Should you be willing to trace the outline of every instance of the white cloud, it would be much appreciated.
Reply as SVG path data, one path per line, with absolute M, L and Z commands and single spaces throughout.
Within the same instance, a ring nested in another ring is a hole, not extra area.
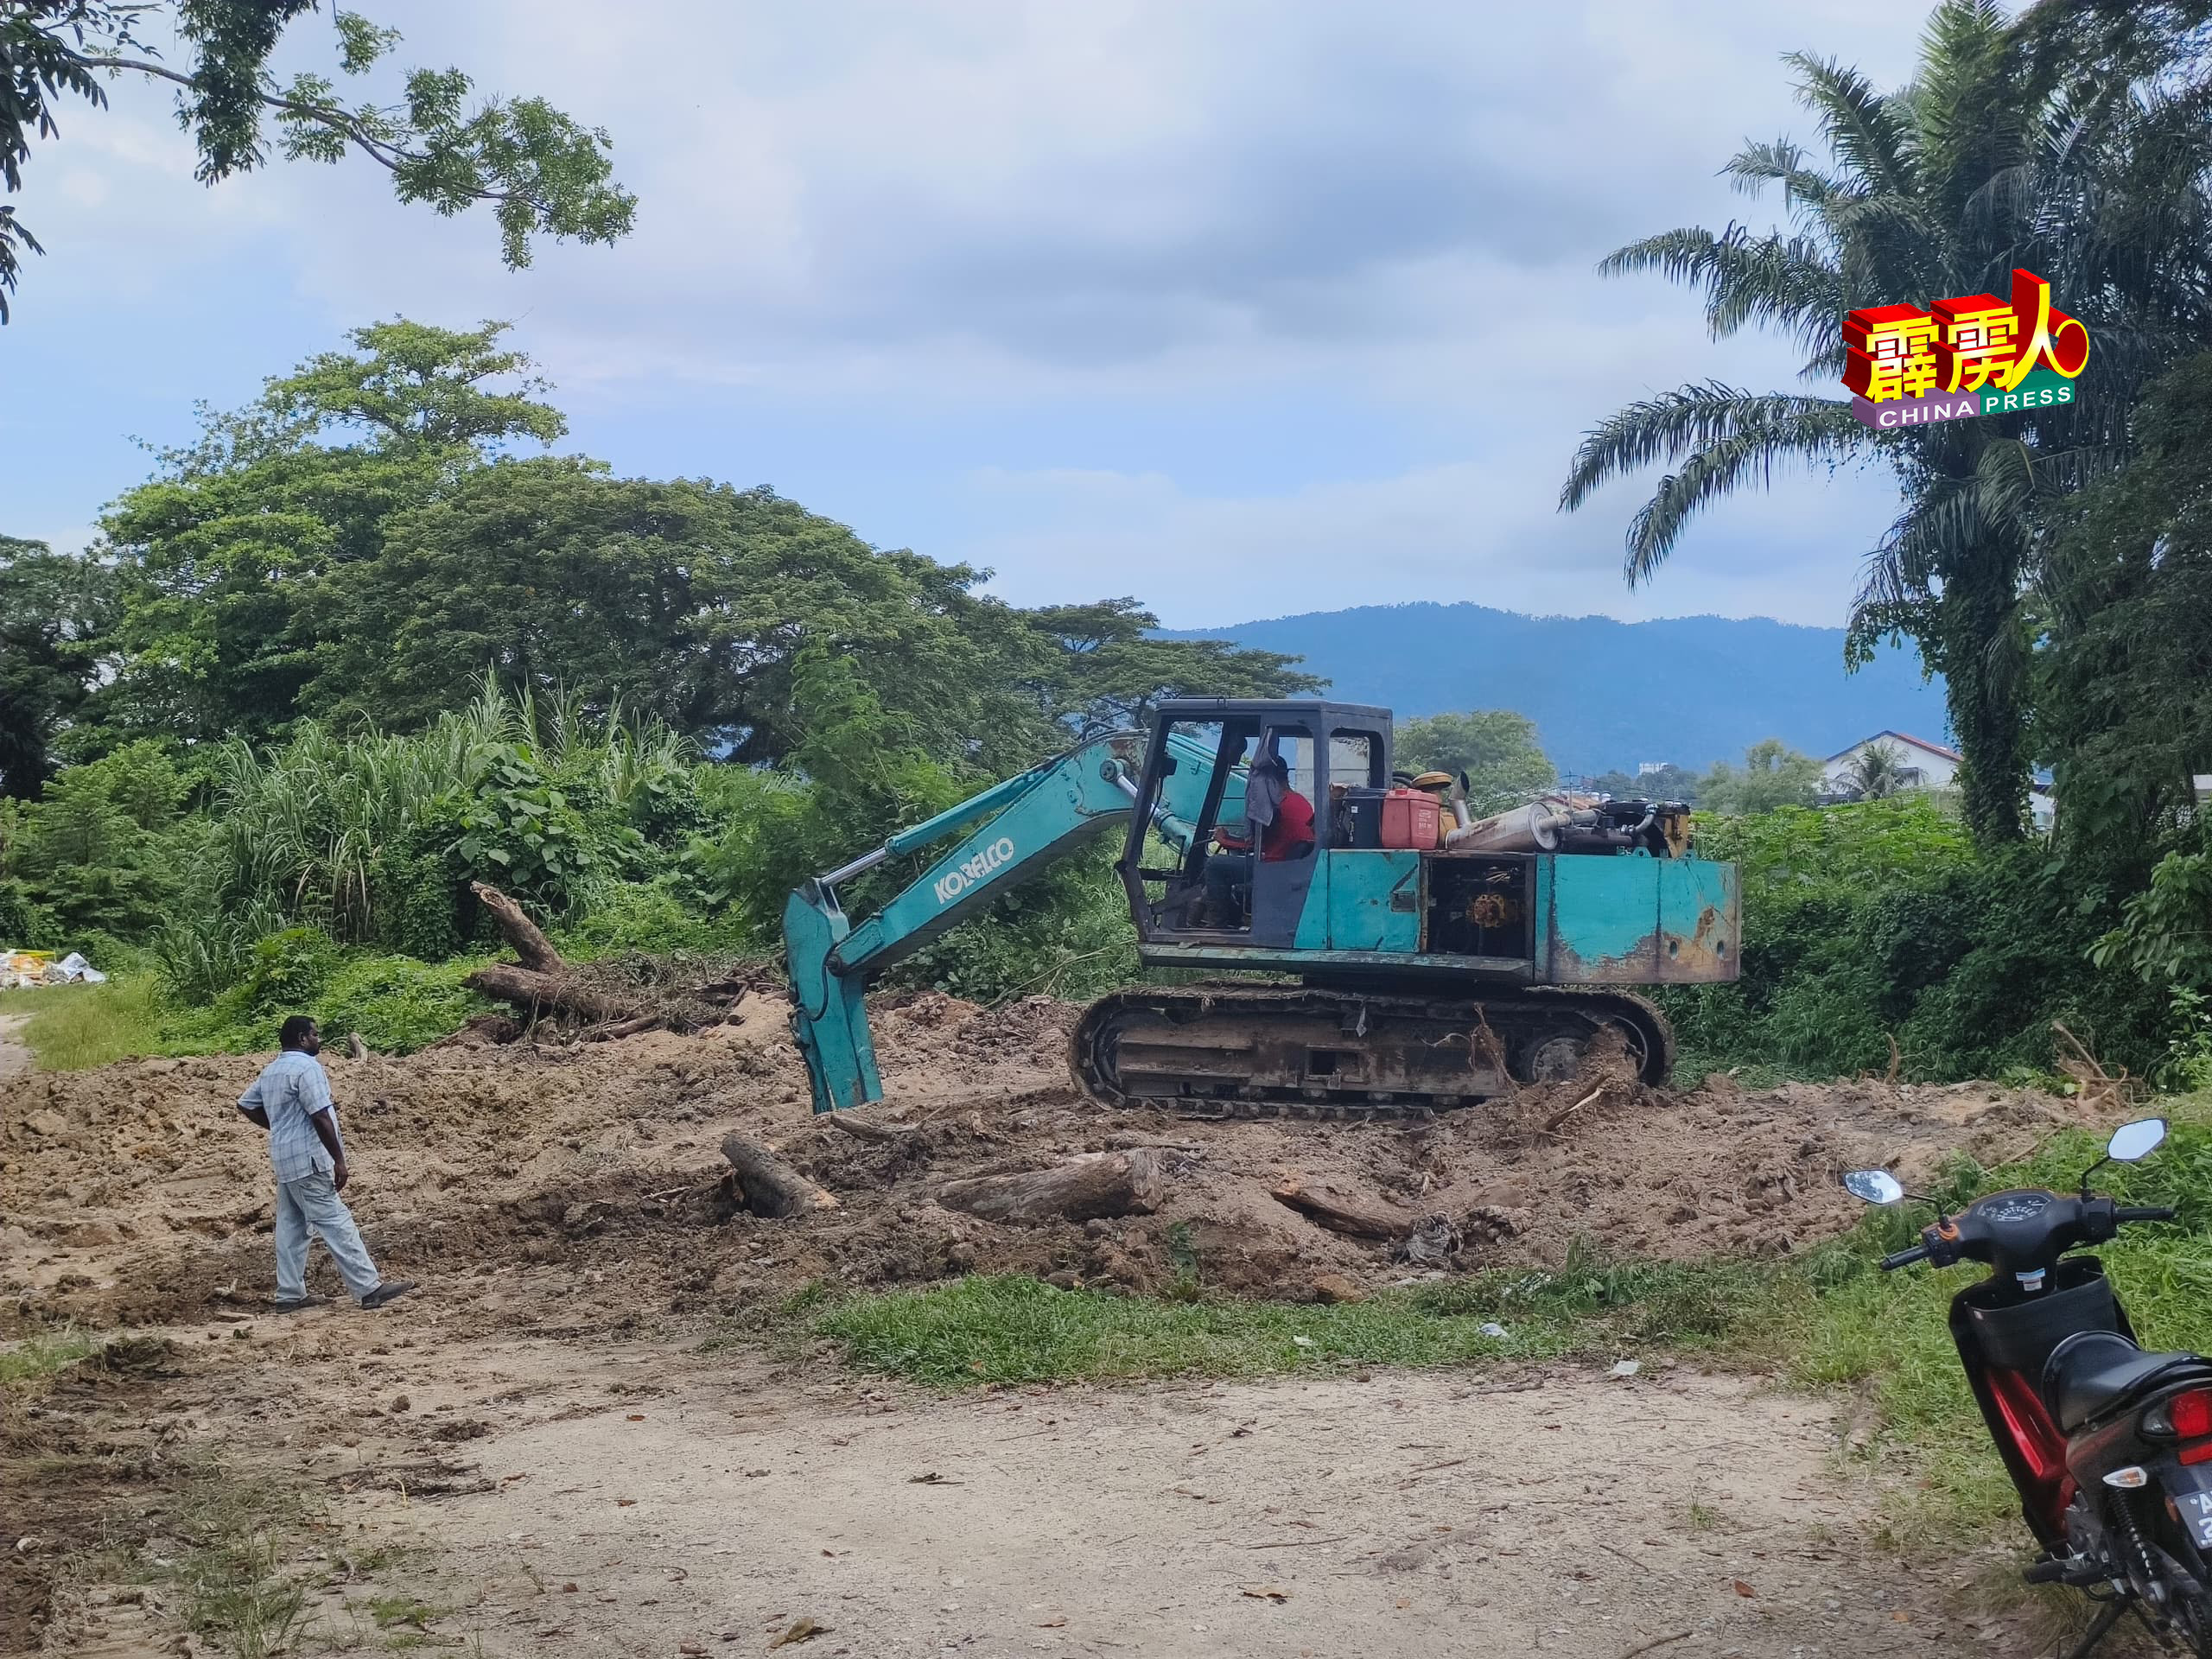
M 992 588 L 1016 603 L 1125 594 L 1139 594 L 1172 626 L 1211 626 L 1294 612 L 1421 600 L 1463 600 L 1540 614 L 1607 613 L 1629 619 L 1707 613 L 1834 626 L 1847 609 L 1871 535 L 1847 527 L 1886 523 L 1895 493 L 1879 474 L 1847 474 L 1783 494 L 1729 502 L 1715 512 L 1699 543 L 1701 557 L 1677 556 L 1655 580 L 1631 594 L 1622 583 L 1620 530 L 1629 503 L 1616 515 L 1556 516 L 1525 486 L 1527 469 L 1510 455 L 1487 462 L 1459 461 L 1377 480 L 1317 484 L 1275 496 L 1192 497 L 1166 477 L 1083 472 L 981 473 L 969 480 L 976 522 L 988 526 L 972 542 L 944 551 L 998 570 Z
M 636 235 L 613 250 L 547 246 L 524 276 L 502 272 L 485 213 L 445 220 L 392 201 L 386 176 L 368 163 L 271 167 L 203 192 L 161 93 L 118 88 L 113 113 L 78 112 L 34 160 L 24 213 L 54 252 L 28 272 L 20 327 L 79 318 L 88 350 L 196 363 L 221 339 L 244 385 L 299 354 L 268 337 L 273 308 L 340 328 L 394 312 L 455 324 L 504 315 L 597 431 L 647 430 L 658 410 L 738 432 L 788 406 L 962 415 L 967 447 L 945 462 L 931 534 L 872 522 L 871 534 L 997 565 L 1005 592 L 1034 599 L 1133 590 L 1177 620 L 1225 620 L 1263 610 L 1421 596 L 1635 615 L 1709 608 L 1834 622 L 1856 580 L 1855 556 L 1889 516 L 1881 482 L 1799 487 L 1714 515 L 1647 593 L 1630 595 L 1616 574 L 1631 487 L 1562 521 L 1554 494 L 1580 431 L 1626 399 L 1705 375 L 1788 385 L 1795 354 L 1777 341 L 1707 342 L 1693 298 L 1654 279 L 1601 283 L 1594 262 L 1650 230 L 1771 213 L 1729 196 L 1714 171 L 1745 135 L 1815 137 L 1776 58 L 1792 47 L 1843 55 L 1885 83 L 1905 72 L 1926 1 L 1592 0 L 1523 10 L 1436 0 L 1378 10 L 1319 0 L 851 0 L 814 5 L 582 0 L 391 0 L 375 10 L 406 33 L 401 63 L 467 66 L 486 91 L 537 92 L 615 134 L 618 175 L 642 197 Z M 1335 461 L 1307 445 L 1269 477 L 1224 481 L 1231 448 L 1188 438 L 1190 410 L 1260 404 L 1281 427 L 1332 430 L 1364 421 L 1395 435 Z M 807 504 L 837 517 L 890 459 L 858 418 L 849 453 L 822 458 Z M 175 321 L 148 343 L 113 320 L 147 312 Z M 323 35 L 303 24 L 286 53 L 327 62 Z M 114 423 L 88 405 L 33 441 L 69 444 L 68 420 Z M 715 464 L 745 482 L 758 475 L 741 451 Z

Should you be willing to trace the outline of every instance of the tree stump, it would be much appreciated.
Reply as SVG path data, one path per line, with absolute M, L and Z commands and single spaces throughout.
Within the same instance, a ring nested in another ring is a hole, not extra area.
M 541 930 L 527 916 L 515 899 L 503 892 L 481 882 L 471 882 L 471 891 L 478 900 L 493 916 L 505 938 L 524 969 L 541 975 L 556 976 L 566 974 L 569 965 Z

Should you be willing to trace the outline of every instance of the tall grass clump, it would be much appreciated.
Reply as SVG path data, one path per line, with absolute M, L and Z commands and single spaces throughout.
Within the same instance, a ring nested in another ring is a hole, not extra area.
M 374 945 L 435 961 L 462 951 L 477 921 L 467 884 L 482 879 L 526 899 L 550 918 L 582 910 L 613 884 L 639 874 L 645 833 L 682 834 L 694 809 L 690 747 L 657 723 L 629 721 L 620 709 L 507 690 L 488 678 L 474 702 L 410 734 L 343 730 L 308 719 L 282 745 L 265 749 L 233 741 L 207 760 L 206 835 L 194 855 L 181 913 L 153 939 L 167 981 L 188 999 L 205 1000 L 249 976 L 260 943 L 290 928 L 313 928 L 342 947 Z

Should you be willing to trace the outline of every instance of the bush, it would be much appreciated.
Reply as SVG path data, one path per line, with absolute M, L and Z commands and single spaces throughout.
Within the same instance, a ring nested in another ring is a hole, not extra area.
M 474 959 L 428 963 L 404 957 L 365 956 L 353 957 L 337 968 L 310 1008 L 329 1044 L 340 1043 L 347 1033 L 358 1033 L 372 1052 L 397 1054 L 412 1052 L 455 1032 L 475 1014 L 493 1011 L 494 1005 L 462 985 L 462 979 L 480 963 Z
M 241 1013 L 284 1014 L 302 1011 L 316 999 L 339 963 L 338 944 L 318 928 L 297 925 L 261 939 L 251 949 L 245 976 L 231 994 Z
M 671 884 L 611 883 L 596 892 L 578 919 L 552 934 L 556 945 L 567 956 L 580 962 L 620 952 L 664 953 L 676 951 L 738 953 L 758 950 L 760 943 L 753 928 L 732 907 L 721 906 L 719 914 L 707 914 L 689 904 Z
M 1942 1080 L 2053 1069 L 2056 1019 L 2104 1055 L 2143 1076 L 2167 1048 L 2169 1014 L 2151 987 L 2091 960 L 2093 948 L 2120 918 L 2115 893 L 2037 843 L 1977 854 L 1962 827 L 1933 799 L 1911 794 L 1824 810 L 1787 808 L 1746 818 L 1699 817 L 1700 854 L 1739 863 L 1743 896 L 1742 975 L 1734 984 L 1659 993 L 1691 1064 L 1683 1068 L 1775 1065 L 1813 1077 L 1886 1071 L 1893 1042 L 1904 1075 Z

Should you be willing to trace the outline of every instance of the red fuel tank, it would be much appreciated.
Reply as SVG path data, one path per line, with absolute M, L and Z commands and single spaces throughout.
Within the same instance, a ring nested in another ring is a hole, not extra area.
M 1382 803 L 1380 845 L 1391 849 L 1433 850 L 1439 844 L 1440 805 L 1435 797 L 1421 790 L 1395 789 L 1386 792 Z

